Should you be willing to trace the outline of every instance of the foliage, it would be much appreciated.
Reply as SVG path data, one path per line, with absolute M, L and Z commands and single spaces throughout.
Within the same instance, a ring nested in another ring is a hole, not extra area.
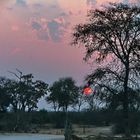
M 60 107 L 63 111 L 67 111 L 68 107 L 76 102 L 77 102 L 78 91 L 78 87 L 75 85 L 75 81 L 71 78 L 67 77 L 69 78 L 62 78 L 55 82 L 53 84 L 50 88 L 50 92 L 51 92 L 49 96 L 47 97 L 47 101 L 50 101 L 48 102 L 53 103 L 54 107 L 55 111 L 57 107 L 59 111 Z
M 102 64 L 102 66 L 98 68 L 87 78 L 88 82 L 96 84 L 98 88 L 97 90 L 101 100 L 107 102 L 109 106 L 113 107 L 113 111 L 118 107 L 122 108 L 123 112 L 123 116 L 124 120 L 122 120 L 125 131 L 125 136 L 130 134 L 129 130 L 129 126 L 128 117 L 131 106 L 135 107 L 134 108 L 139 106 L 139 93 L 140 85 L 139 81 L 140 71 L 140 42 L 139 44 L 140 38 L 140 8 L 135 6 L 131 6 L 120 3 L 118 4 L 112 2 L 109 6 L 102 9 L 91 10 L 89 13 L 89 22 L 85 24 L 81 24 L 76 26 L 73 35 L 74 39 L 72 40 L 74 45 L 82 43 L 86 49 L 86 53 L 85 60 L 93 59 L 92 56 L 96 56 L 96 62 Z M 108 63 L 104 62 L 108 60 Z
M 64 128 L 66 113 L 64 112 L 48 112 L 44 110 L 42 111 L 41 109 L 41 111 L 23 112 L 18 113 L 18 114 L 14 112 L 0 113 L 0 131 L 9 131 L 7 132 L 13 131 L 17 131 L 22 132 L 26 131 L 29 132 L 33 130 L 34 129 L 38 129 L 43 128 L 47 129 L 52 128 Z M 112 117 L 111 113 L 108 112 L 108 113 L 102 110 L 95 110 L 97 111 L 87 112 L 69 112 L 69 119 L 72 124 L 79 124 L 80 126 L 85 125 L 89 125 L 102 126 L 106 125 L 106 122 L 111 122 Z M 17 122 L 17 118 L 21 120 Z M 111 117 L 108 117 L 109 116 Z
M 9 107 L 11 100 L 8 92 L 7 91 L 6 86 L 9 81 L 10 80 L 4 77 L 0 77 L 0 112 L 4 112 L 7 111 L 8 106 Z
M 13 108 L 13 109 L 16 113 L 19 109 L 19 111 L 23 111 L 27 110 L 29 112 L 36 108 L 37 108 L 37 104 L 40 98 L 46 95 L 48 90 L 48 84 L 40 80 L 33 81 L 33 76 L 34 75 L 30 74 L 23 75 L 22 72 L 18 71 L 20 72 L 18 76 L 16 73 L 16 75 L 18 79 L 17 81 L 13 80 L 9 81 L 9 83 L 7 85 L 7 92 L 10 94 L 11 98 L 11 104 Z
M 83 107 L 84 109 L 85 105 L 85 101 L 86 103 L 85 97 L 83 93 L 83 87 L 82 86 L 78 88 L 77 101 L 72 105 L 74 106 L 72 106 L 75 111 L 78 107 L 78 112 L 80 112 Z

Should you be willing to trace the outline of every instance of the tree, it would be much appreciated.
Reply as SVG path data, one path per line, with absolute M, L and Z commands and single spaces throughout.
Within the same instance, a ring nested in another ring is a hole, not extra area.
M 85 106 L 85 97 L 83 93 L 83 87 L 81 87 L 83 86 L 79 87 L 77 100 L 73 106 L 74 109 L 77 108 L 78 105 L 78 112 L 80 112 L 82 107 Z
M 24 75 L 18 69 L 19 74 L 13 73 L 18 79 L 17 81 L 12 80 L 9 83 L 8 88 L 9 86 L 9 90 L 8 92 L 10 93 L 12 101 L 11 103 L 15 112 L 19 111 L 17 110 L 25 112 L 27 110 L 29 112 L 36 108 L 37 108 L 37 104 L 40 98 L 41 99 L 43 96 L 47 95 L 48 89 L 48 84 L 40 80 L 38 80 L 34 81 L 33 78 L 34 78 L 32 74 L 28 74 Z
M 10 96 L 8 92 L 7 91 L 7 87 L 6 86 L 9 81 L 10 80 L 4 77 L 0 77 L 0 112 L 4 112 L 8 110 L 7 109 L 9 106 L 11 102 Z
M 56 94 L 56 92 L 51 92 L 51 93 L 47 98 L 46 96 L 46 100 L 48 103 L 53 105 L 53 108 L 55 112 L 58 111 L 59 111 L 60 107 L 58 102 L 58 98 Z M 51 90 L 53 90 L 52 87 Z
M 73 44 L 77 44 L 82 43 L 86 49 L 86 53 L 85 60 L 93 59 L 92 58 L 92 56 L 96 56 L 96 62 L 99 63 L 103 62 L 102 63 L 106 60 L 110 61 L 106 68 L 105 68 L 108 73 L 109 70 L 109 73 L 119 79 L 121 82 L 120 84 L 116 83 L 119 85 L 121 94 L 121 102 L 123 107 L 124 123 L 125 134 L 126 136 L 130 134 L 129 131 L 128 127 L 129 101 L 129 85 L 131 88 L 131 84 L 134 79 L 133 77 L 137 77 L 140 73 L 140 42 L 139 44 L 140 38 L 140 8 L 135 6 L 131 6 L 120 3 L 119 4 L 113 3 L 108 6 L 109 7 L 104 7 L 104 9 L 100 9 L 92 10 L 89 12 L 89 23 L 77 25 L 75 28 L 75 32 L 73 34 L 74 39 L 73 40 Z M 114 63 L 115 67 L 112 67 Z
M 60 108 L 64 109 L 62 110 L 67 112 L 68 107 L 74 103 L 76 102 L 78 94 L 78 88 L 75 84 L 75 82 L 72 78 L 66 77 L 68 78 L 60 78 L 57 82 L 56 80 L 50 88 L 50 94 L 47 98 L 48 101 L 50 101 L 50 104 L 52 102 L 54 106 L 54 108 L 55 110 L 57 105 L 58 109 Z

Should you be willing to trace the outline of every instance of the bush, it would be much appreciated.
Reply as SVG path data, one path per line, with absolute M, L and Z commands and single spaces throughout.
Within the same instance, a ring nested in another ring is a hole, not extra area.
M 135 134 L 140 133 L 139 129 L 139 125 L 140 121 L 139 114 L 138 112 L 131 112 L 129 115 L 129 126 L 128 127 L 130 128 L 128 128 L 131 134 Z M 122 124 L 124 124 L 123 120 L 123 116 L 121 115 L 117 115 L 115 119 L 115 123 L 113 127 L 112 128 L 112 132 L 115 134 L 120 134 L 124 133 L 124 125 Z

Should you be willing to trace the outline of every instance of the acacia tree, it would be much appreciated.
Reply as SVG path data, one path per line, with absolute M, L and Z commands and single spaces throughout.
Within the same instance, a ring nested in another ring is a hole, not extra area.
M 89 22 L 85 24 L 81 24 L 76 26 L 73 34 L 73 44 L 75 45 L 80 43 L 84 44 L 84 46 L 86 49 L 86 54 L 85 59 L 86 61 L 93 58 L 92 57 L 93 55 L 96 56 L 96 62 L 99 63 L 104 62 L 107 58 L 111 58 L 109 61 L 110 63 L 116 65 L 116 63 L 118 67 L 112 68 L 113 65 L 108 65 L 107 70 L 109 67 L 109 72 L 111 75 L 115 75 L 120 81 L 121 79 L 121 86 L 120 84 L 121 90 L 122 100 L 121 100 L 123 108 L 124 122 L 125 135 L 129 135 L 128 123 L 129 103 L 129 88 L 128 86 L 133 79 L 131 75 L 139 75 L 140 69 L 140 8 L 135 6 L 131 6 L 120 3 L 119 4 L 113 3 L 108 6 L 109 7 L 105 7 L 102 9 L 98 9 L 89 11 Z M 119 75 L 120 72 L 124 74 Z
M 63 111 L 67 112 L 68 107 L 76 102 L 77 102 L 78 91 L 78 87 L 75 85 L 75 81 L 70 77 L 65 77 L 67 78 L 60 78 L 57 82 L 56 80 L 50 88 L 50 94 L 47 98 L 47 100 L 51 103 L 53 103 L 54 109 L 58 108 L 58 111 L 61 107 Z
M 33 80 L 33 78 L 34 78 L 32 74 L 22 74 L 22 72 L 18 70 L 18 74 L 12 72 L 18 79 L 17 81 L 13 80 L 11 80 L 7 86 L 8 91 L 11 97 L 11 104 L 13 108 L 13 109 L 16 113 L 18 110 L 21 111 L 25 112 L 27 110 L 29 112 L 36 108 L 37 108 L 37 104 L 39 100 L 40 99 L 44 96 L 47 95 L 48 89 L 48 84 L 40 80 Z

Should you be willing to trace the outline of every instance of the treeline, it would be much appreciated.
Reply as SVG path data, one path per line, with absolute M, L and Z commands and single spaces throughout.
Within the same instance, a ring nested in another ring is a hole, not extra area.
M 40 124 L 45 124 L 50 123 L 59 128 L 64 128 L 66 117 L 66 113 L 69 110 L 73 110 L 76 112 L 70 112 L 69 116 L 72 123 L 79 123 L 79 124 L 83 122 L 83 124 L 90 123 L 91 118 L 84 121 L 84 116 L 87 118 L 89 117 L 84 115 L 84 112 L 79 112 L 82 110 L 89 111 L 93 111 L 94 109 L 101 108 L 93 101 L 95 100 L 93 95 L 89 96 L 85 96 L 83 93 L 83 87 L 78 87 L 72 77 L 61 78 L 57 81 L 55 81 L 52 85 L 48 85 L 46 82 L 39 80 L 34 80 L 33 74 L 24 74 L 18 70 L 15 72 L 9 72 L 15 76 L 15 79 L 11 79 L 4 77 L 0 77 L 0 131 L 12 131 L 21 132 L 25 131 L 28 132 L 35 128 L 36 130 Z M 55 111 L 53 112 L 42 111 L 38 111 L 38 103 L 41 98 L 45 98 L 43 99 L 46 100 L 46 109 L 48 104 L 51 104 L 52 108 L 50 109 Z
M 49 103 L 53 109 L 50 110 L 67 112 L 68 109 L 76 111 L 80 111 L 85 109 L 91 111 L 100 106 L 98 106 L 99 100 L 95 102 L 94 94 L 92 94 L 88 96 L 84 95 L 83 92 L 84 86 L 77 86 L 75 81 L 72 77 L 61 78 L 53 83 L 52 85 L 48 85 L 46 82 L 39 80 L 34 80 L 34 78 L 33 74 L 24 74 L 20 71 L 18 69 L 16 73 L 11 72 L 15 77 L 15 79 L 11 79 L 4 77 L 0 77 L 0 112 L 8 112 L 6 111 L 15 112 L 30 112 L 34 111 L 38 109 L 38 103 L 41 98 L 42 98 L 46 101 L 46 105 L 45 109 Z
M 48 112 L 45 110 L 41 110 L 39 111 L 25 112 L 13 113 L 15 112 L 0 113 L 0 131 L 3 132 L 14 132 L 12 131 L 21 132 L 35 132 L 35 133 L 42 129 L 59 128 L 64 129 L 65 127 L 66 113 L 61 111 L 59 112 Z M 68 112 L 68 117 L 71 124 L 76 124 L 82 127 L 104 126 L 111 126 L 112 124 L 112 131 L 115 133 L 120 133 L 124 130 L 122 130 L 121 114 L 119 111 L 115 113 L 113 113 L 107 110 L 103 109 L 99 110 L 97 110 L 90 112 L 91 111 L 74 112 Z M 129 121 L 131 125 L 131 133 L 136 134 L 136 132 L 139 132 L 136 130 L 138 123 L 139 125 L 140 120 L 139 115 L 140 117 L 140 112 L 136 112 L 138 113 L 136 114 L 133 112 L 131 112 L 130 117 L 131 118 Z M 115 123 L 117 122 L 118 127 L 114 127 L 113 124 L 117 124 Z
M 17 73 L 10 72 L 15 75 L 16 79 L 15 80 L 3 77 L 0 77 L 0 130 L 3 131 L 29 132 L 33 131 L 37 132 L 40 127 L 46 128 L 47 124 L 52 124 L 53 127 L 58 128 L 64 128 L 67 118 L 72 124 L 87 125 L 94 125 L 98 126 L 107 125 L 114 125 L 113 130 L 116 133 L 124 133 L 123 119 L 122 112 L 123 108 L 122 107 L 122 103 L 120 104 L 122 97 L 121 91 L 119 94 L 109 94 L 105 89 L 101 91 L 101 87 L 87 82 L 89 87 L 90 85 L 93 90 L 93 94 L 87 95 L 83 94 L 83 90 L 86 86 L 77 86 L 75 81 L 71 77 L 61 78 L 53 83 L 52 85 L 48 85 L 46 82 L 39 80 L 34 80 L 33 74 L 23 74 L 21 71 L 17 70 Z M 139 101 L 139 94 L 134 94 L 140 92 L 136 89 L 131 92 L 132 97 L 129 100 L 129 128 L 132 133 L 138 133 L 139 131 L 140 118 L 139 107 L 140 102 Z M 41 98 L 45 98 L 43 99 L 46 100 L 46 108 L 49 103 L 51 105 L 51 109 L 53 112 L 42 111 L 38 111 L 38 103 Z M 112 91 L 116 93 L 116 90 Z M 66 118 L 66 113 L 68 115 Z
M 13 113 L 15 112 L 0 113 L 0 131 L 4 131 L 11 132 L 15 131 L 18 132 L 34 132 L 35 130 L 39 131 L 41 128 L 45 129 L 49 129 L 50 127 L 55 128 L 65 128 L 66 118 L 66 113 L 61 111 L 57 112 L 48 112 L 45 110 L 42 110 L 38 111 L 27 112 L 23 112 Z M 90 111 L 76 112 L 68 112 L 68 118 L 71 124 L 77 124 L 82 126 L 85 125 L 104 126 L 105 126 L 109 125 L 113 123 L 112 114 L 109 112 L 104 111 L 106 110 L 97 110 L 99 111 L 95 111 L 89 112 Z M 51 127 L 50 125 L 51 123 Z
M 35 130 L 39 130 L 41 128 L 45 129 L 49 129 L 50 127 L 55 128 L 65 128 L 66 114 L 66 113 L 61 111 L 59 112 L 48 112 L 45 110 L 42 110 L 38 111 L 27 112 L 23 112 L 13 113 L 15 112 L 0 113 L 0 131 L 4 131 L 13 132 L 13 131 L 20 132 L 30 132 Z M 108 126 L 114 123 L 116 117 L 112 115 L 112 113 L 105 110 L 95 110 L 97 111 L 88 112 L 90 111 L 76 112 L 68 112 L 68 118 L 71 124 L 77 124 L 83 126 L 87 125 L 92 126 L 90 125 L 97 126 Z M 51 127 L 50 125 L 51 123 Z
M 21 71 L 18 71 L 18 74 L 14 73 L 13 73 L 16 77 L 17 79 L 15 80 L 4 77 L 0 77 L 0 112 L 5 112 L 9 111 L 14 112 L 26 112 L 24 111 L 30 112 L 37 108 L 37 104 L 40 98 L 46 95 L 48 90 L 48 84 L 40 80 L 34 80 L 34 78 L 32 74 L 29 74 L 23 75 Z

